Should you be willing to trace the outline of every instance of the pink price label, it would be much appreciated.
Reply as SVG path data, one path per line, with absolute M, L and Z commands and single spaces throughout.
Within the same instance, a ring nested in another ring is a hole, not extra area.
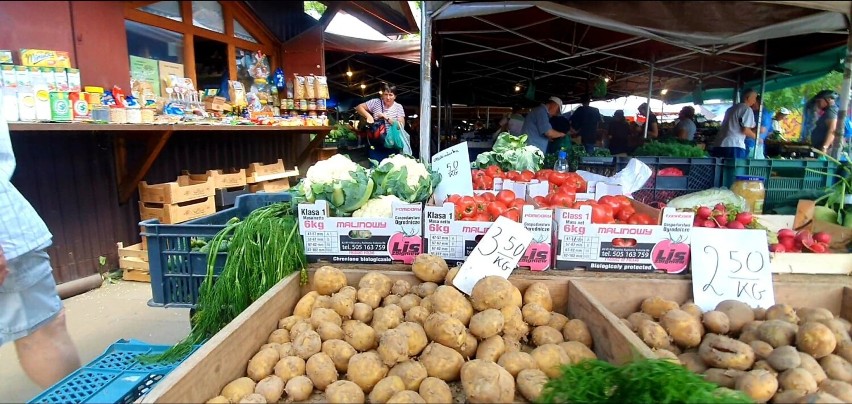
M 388 253 L 394 261 L 401 261 L 405 264 L 412 264 L 416 256 L 422 252 L 422 237 L 418 236 L 408 236 L 401 232 L 393 235 L 388 241 Z
M 532 242 L 528 247 L 518 264 L 520 266 L 529 267 L 531 271 L 543 271 L 551 267 L 550 262 L 551 264 L 552 254 L 551 245 L 546 243 Z
M 683 243 L 677 243 L 670 240 L 663 240 L 655 245 L 651 254 L 652 263 L 656 269 L 663 270 L 670 274 L 674 274 L 682 272 L 687 268 L 690 258 L 690 245 Z

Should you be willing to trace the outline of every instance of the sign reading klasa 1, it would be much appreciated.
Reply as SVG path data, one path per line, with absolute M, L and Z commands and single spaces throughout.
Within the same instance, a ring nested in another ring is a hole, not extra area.
M 299 204 L 299 228 L 304 240 L 306 258 L 311 262 L 354 263 L 390 263 L 399 262 L 410 265 L 416 256 L 422 252 L 422 217 L 423 209 L 421 204 L 393 203 L 392 208 L 393 218 L 370 218 L 330 217 L 328 213 L 328 203 L 322 199 L 315 202 Z

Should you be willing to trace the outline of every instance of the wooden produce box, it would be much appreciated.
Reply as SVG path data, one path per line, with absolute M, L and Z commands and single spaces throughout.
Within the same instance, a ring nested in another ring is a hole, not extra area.
M 824 274 L 847 275 L 852 274 L 852 254 L 844 253 L 829 253 L 823 254 L 783 252 L 785 253 L 770 253 L 771 268 L 773 273 L 818 274 Z M 793 226 L 798 217 L 791 215 L 756 215 L 756 219 L 771 232 L 775 233 L 784 228 L 792 229 L 800 226 Z M 834 238 L 849 239 L 842 233 L 850 231 L 848 229 L 834 224 L 816 221 L 810 224 L 810 228 L 813 232 L 828 231 Z
M 140 243 L 125 247 L 121 241 L 117 243 L 118 249 L 119 267 L 123 272 L 122 278 L 129 281 L 146 282 L 150 283 L 149 262 L 148 251 L 143 248 L 143 244 Z
M 264 181 L 276 180 L 283 178 L 298 176 L 299 174 L 298 166 L 293 169 L 295 170 L 287 171 L 285 167 L 282 159 L 278 159 L 276 163 L 269 164 L 257 163 L 251 163 L 246 171 L 246 182 L 252 184 Z
M 226 384 L 245 375 L 247 362 L 267 340 L 270 333 L 277 328 L 279 319 L 290 315 L 299 299 L 312 288 L 299 286 L 299 274 L 295 273 L 274 286 L 158 383 L 149 393 L 141 398 L 142 403 L 204 402 L 218 395 Z M 614 344 L 621 341 L 608 339 L 609 335 L 619 335 L 582 292 L 576 294 L 569 287 L 570 282 L 568 277 L 514 275 L 508 279 L 523 291 L 533 282 L 544 281 L 549 288 L 552 297 L 554 310 L 566 314 L 571 318 L 584 319 L 590 329 L 596 330 L 594 342 L 595 350 L 600 358 L 612 361 L 612 357 L 603 357 L 601 353 L 627 351 L 627 355 L 616 359 L 619 363 L 628 360 L 632 354 L 628 350 L 629 346 L 623 345 L 623 350 L 617 350 Z M 351 269 L 339 266 L 345 273 L 350 285 L 356 286 L 359 279 L 365 274 L 377 270 Z M 394 280 L 405 280 L 414 285 L 420 283 L 411 272 L 395 271 L 380 271 Z M 324 398 L 315 394 L 306 402 L 322 402 Z M 461 389 L 460 382 L 451 382 L 450 387 L 456 392 Z
M 203 182 L 191 180 L 190 176 L 186 175 L 178 176 L 177 181 L 166 183 L 149 185 L 146 181 L 141 181 L 139 185 L 139 190 L 140 202 L 156 203 L 163 204 L 175 204 L 183 202 L 195 200 L 214 195 L 215 191 L 213 179 L 209 178 Z
M 157 219 L 163 224 L 175 224 L 202 217 L 215 213 L 216 209 L 215 201 L 213 196 L 209 196 L 202 199 L 186 202 L 174 204 L 159 204 L 143 202 L 139 202 L 141 220 Z
M 237 169 L 232 169 L 227 171 L 225 170 L 209 170 L 203 174 L 192 174 L 186 170 L 182 171 L 183 175 L 189 176 L 191 184 L 198 184 L 203 183 L 212 178 L 214 189 L 241 187 L 246 185 L 246 169 L 235 170 Z
M 249 191 L 252 193 L 263 192 L 274 193 L 286 191 L 290 189 L 289 178 L 283 178 L 276 180 L 272 180 L 249 184 Z
M 586 320 L 596 345 L 596 351 L 601 348 L 603 355 L 621 357 L 634 351 L 647 358 L 657 358 L 641 338 L 619 320 L 640 309 L 641 303 L 645 298 L 657 296 L 682 304 L 693 298 L 691 280 L 678 279 L 602 278 L 573 279 L 570 284 L 569 295 L 574 299 L 578 293 L 586 298 L 580 300 L 589 302 L 594 309 L 587 311 L 595 317 L 595 321 Z M 827 280 L 823 283 L 807 282 L 774 281 L 775 302 L 789 304 L 795 307 L 821 307 L 829 310 L 836 316 L 852 321 L 852 288 L 842 284 L 832 283 Z M 607 344 L 598 347 L 597 341 L 608 340 Z

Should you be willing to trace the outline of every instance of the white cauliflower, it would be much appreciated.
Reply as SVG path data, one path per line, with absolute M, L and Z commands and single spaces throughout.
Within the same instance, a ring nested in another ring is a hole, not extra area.
M 331 157 L 323 161 L 319 161 L 308 169 L 304 180 L 304 186 L 309 190 L 312 183 L 331 183 L 335 180 L 346 180 L 351 178 L 351 172 L 357 170 L 359 165 L 354 162 L 344 155 L 340 154 L 336 154 Z
M 417 188 L 420 178 L 429 178 L 430 173 L 424 164 L 420 163 L 415 159 L 401 154 L 397 154 L 391 157 L 386 158 L 379 163 L 380 167 L 387 163 L 392 163 L 395 171 L 404 166 L 407 168 L 407 174 L 406 183 L 413 188 Z
M 405 203 L 395 196 L 391 195 L 385 195 L 375 199 L 371 199 L 359 209 L 352 213 L 352 217 L 381 218 L 392 218 L 392 204 L 396 202 L 401 203 Z

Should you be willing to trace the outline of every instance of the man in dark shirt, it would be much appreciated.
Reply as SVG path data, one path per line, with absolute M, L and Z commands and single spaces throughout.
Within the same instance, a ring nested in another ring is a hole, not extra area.
M 572 134 L 578 134 L 581 138 L 581 142 L 589 155 L 593 155 L 597 139 L 597 134 L 598 124 L 602 122 L 602 119 L 598 109 L 589 106 L 590 100 L 589 95 L 582 95 L 581 100 L 582 106 L 576 109 L 570 117 L 569 122 Z

